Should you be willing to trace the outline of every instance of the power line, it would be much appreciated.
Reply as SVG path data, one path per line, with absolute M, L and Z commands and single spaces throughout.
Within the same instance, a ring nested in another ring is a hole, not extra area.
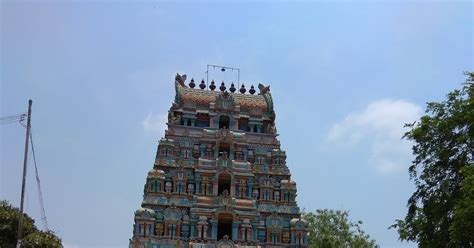
M 33 158 L 33 160 L 35 168 L 35 176 L 37 184 L 39 200 L 40 207 L 41 213 L 41 219 L 43 223 L 43 226 L 46 232 L 47 231 L 50 229 L 48 227 L 46 215 L 44 205 L 42 193 L 40 180 L 38 171 L 36 159 L 32 132 L 34 131 L 31 131 L 30 134 L 30 140 Z
M 7 121 L 0 121 L 0 125 L 9 124 L 23 121 L 20 119 L 17 120 Z
M 2 117 L 0 117 L 0 125 L 13 123 L 16 122 L 20 122 L 25 120 L 26 116 L 26 114 L 22 113 L 18 113 L 20 114 L 6 116 Z
M 13 118 L 24 115 L 25 116 L 27 115 L 23 112 L 22 112 L 15 114 L 6 116 L 0 117 L 0 120 L 11 118 Z
M 22 240 L 24 204 L 24 197 L 26 189 L 26 179 L 27 165 L 29 161 L 28 156 L 29 151 L 28 147 L 31 142 L 31 151 L 33 158 L 35 169 L 35 174 L 37 185 L 39 200 L 41 211 L 42 220 L 45 231 L 49 231 L 47 223 L 46 213 L 45 213 L 40 181 L 37 165 L 33 140 L 33 136 L 31 130 L 31 112 L 32 102 L 31 98 L 28 102 L 28 116 L 22 113 L 15 115 L 0 117 L 0 124 L 6 124 L 18 121 L 22 126 L 26 128 L 25 144 L 25 148 L 23 166 L 22 185 L 20 203 L 20 215 L 18 227 L 18 237 L 16 245 L 17 248 L 21 247 Z M 27 122 L 26 126 L 22 122 L 25 118 L 27 116 Z

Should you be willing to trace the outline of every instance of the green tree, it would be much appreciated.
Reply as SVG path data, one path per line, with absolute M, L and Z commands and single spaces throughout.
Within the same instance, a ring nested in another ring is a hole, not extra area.
M 353 248 L 366 248 L 379 247 L 374 240 L 361 229 L 362 221 L 352 222 L 349 219 L 349 212 L 345 211 L 324 209 L 322 210 L 318 210 L 314 213 L 303 213 L 303 218 L 308 221 L 309 227 L 309 241 L 310 247 L 339 248 L 344 248 L 348 247 Z
M 403 220 L 397 220 L 391 227 L 397 228 L 401 240 L 418 242 L 419 247 L 474 247 L 474 175 L 473 168 L 474 142 L 474 73 L 467 73 L 468 77 L 464 86 L 460 89 L 449 93 L 444 101 L 427 103 L 426 115 L 415 123 L 405 125 L 411 129 L 403 137 L 414 142 L 412 150 L 415 157 L 409 169 L 410 179 L 414 181 L 416 189 L 408 201 L 408 212 Z
M 22 247 L 27 248 L 53 248 L 62 247 L 60 238 L 50 231 L 46 232 L 39 230 L 35 225 L 33 219 L 26 214 L 23 214 L 23 224 L 22 235 L 23 233 Z M 11 206 L 7 201 L 0 201 L 0 247 L 5 248 L 11 248 L 16 247 L 18 232 L 18 226 L 20 215 L 19 209 Z
M 454 240 L 463 240 L 468 241 L 472 248 L 473 243 L 474 229 L 474 166 L 464 168 L 460 173 L 465 177 L 460 190 L 461 199 L 456 203 L 454 207 L 453 222 L 449 230 Z

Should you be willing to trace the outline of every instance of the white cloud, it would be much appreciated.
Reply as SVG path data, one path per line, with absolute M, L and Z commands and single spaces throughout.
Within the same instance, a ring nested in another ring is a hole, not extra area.
M 362 111 L 350 113 L 344 120 L 332 126 L 327 137 L 328 142 L 339 143 L 351 146 L 354 146 L 363 142 L 368 142 L 370 155 L 368 159 L 369 164 L 373 165 L 382 173 L 388 173 L 400 171 L 404 169 L 410 164 L 411 158 L 411 144 L 407 141 L 401 139 L 405 131 L 403 127 L 405 123 L 411 123 L 420 117 L 422 109 L 416 104 L 403 100 L 382 99 L 371 103 Z
M 142 121 L 142 125 L 144 129 L 145 132 L 152 135 L 156 135 L 159 137 L 163 137 L 165 132 L 165 130 L 167 127 L 166 123 L 167 121 L 167 114 L 153 114 L 153 112 L 149 112 L 146 118 Z

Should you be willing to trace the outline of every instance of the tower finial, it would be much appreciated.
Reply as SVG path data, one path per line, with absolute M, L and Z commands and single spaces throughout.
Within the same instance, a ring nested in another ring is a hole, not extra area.
M 244 94 L 246 91 L 244 84 L 242 84 L 240 90 L 239 90 L 241 94 Z
M 250 95 L 251 93 L 252 95 L 256 93 L 256 90 L 255 90 L 253 85 L 252 85 L 250 90 L 249 91 Z
M 212 80 L 210 85 L 209 88 L 213 91 L 214 91 L 216 87 L 215 84 L 214 80 Z
M 224 81 L 222 81 L 221 86 L 218 88 L 222 91 L 225 91 L 226 89 L 226 85 L 225 87 Z

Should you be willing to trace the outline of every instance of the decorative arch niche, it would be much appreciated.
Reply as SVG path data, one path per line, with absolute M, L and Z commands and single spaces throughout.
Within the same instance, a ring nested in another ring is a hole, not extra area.
M 231 194 L 231 190 L 232 176 L 229 174 L 225 172 L 218 174 L 218 195 L 222 195 L 222 194 L 226 189 L 229 196 Z
M 222 115 L 220 116 L 219 117 L 219 129 L 229 129 L 230 121 L 230 117 L 226 115 Z
M 217 228 L 217 240 L 222 240 L 226 234 L 230 240 L 232 236 L 232 225 L 234 217 L 232 214 L 228 213 L 219 213 L 217 218 L 218 222 Z
M 225 154 L 223 152 L 227 153 L 227 157 L 231 160 L 235 159 L 234 158 L 234 150 L 235 152 L 234 145 L 234 136 L 232 132 L 227 129 L 220 129 L 216 134 L 216 143 L 215 148 L 217 152 L 215 154 L 215 158 L 217 158 Z

